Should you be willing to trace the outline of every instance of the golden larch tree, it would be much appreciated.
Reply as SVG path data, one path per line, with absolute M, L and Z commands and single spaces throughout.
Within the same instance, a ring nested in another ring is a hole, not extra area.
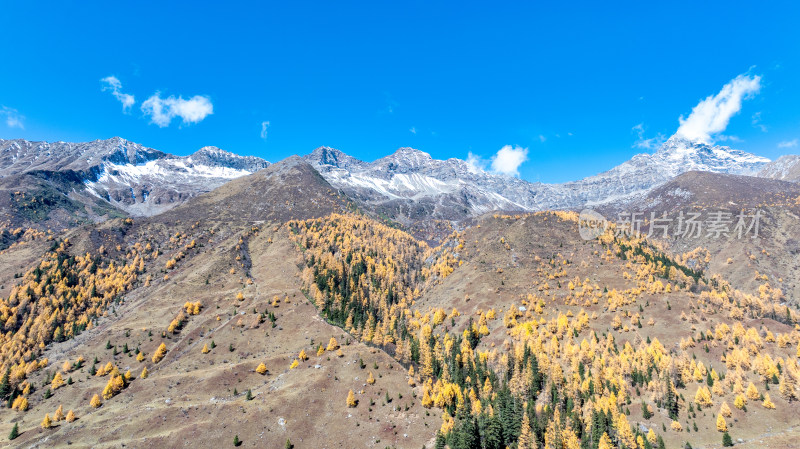
M 612 443 L 610 438 L 606 432 L 604 432 L 599 440 L 598 449 L 612 449 L 615 447 Z
M 720 408 L 719 414 L 720 414 L 725 417 L 731 417 L 732 413 L 730 408 L 727 403 L 728 402 L 723 402 Z
M 60 372 L 57 372 L 53 378 L 51 382 L 51 387 L 54 391 L 65 384 L 65 382 L 62 377 Z
M 338 349 L 339 347 L 337 340 L 333 337 L 331 337 L 327 346 L 326 350 L 328 351 L 332 351 Z
M 533 433 L 530 425 L 530 421 L 527 413 L 523 411 L 523 419 L 517 446 L 520 449 L 535 449 L 539 447 L 537 442 L 535 433 Z
M 716 423 L 716 427 L 719 432 L 725 432 L 728 430 L 727 423 L 724 416 L 721 413 L 717 415 Z
M 765 393 L 763 403 L 762 401 L 762 406 L 768 409 L 775 409 L 775 405 L 774 404 L 771 400 L 769 394 L 770 393 Z
M 167 351 L 167 349 L 166 345 L 162 342 L 157 349 L 152 358 L 152 363 L 157 363 L 161 360 L 162 360 Z
M 54 412 L 53 421 L 57 422 L 62 420 L 66 417 L 65 416 L 63 412 L 63 405 L 60 404 L 56 411 Z
M 756 400 L 760 399 L 760 395 L 757 389 L 751 381 L 748 385 L 746 392 L 746 395 L 749 400 Z

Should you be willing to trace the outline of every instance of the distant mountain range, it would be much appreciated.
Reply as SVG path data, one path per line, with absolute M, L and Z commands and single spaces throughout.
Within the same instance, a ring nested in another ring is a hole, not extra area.
M 800 180 L 800 156 L 785 156 L 775 161 L 724 146 L 714 146 L 672 137 L 655 152 L 640 154 L 605 172 L 579 180 L 560 184 L 533 183 L 517 178 L 484 171 L 460 159 L 436 160 L 427 153 L 411 148 L 400 148 L 395 153 L 371 162 L 361 161 L 333 148 L 320 147 L 294 164 L 308 163 L 331 185 L 351 198 L 361 207 L 375 214 L 405 224 L 431 219 L 456 221 L 471 218 L 490 211 L 531 211 L 621 205 L 643 198 L 655 188 L 686 172 L 699 171 L 756 176 L 785 180 Z M 48 226 L 66 226 L 82 221 L 100 221 L 109 216 L 151 216 L 173 208 L 196 196 L 211 191 L 233 179 L 250 175 L 271 165 L 265 159 L 249 156 L 241 156 L 213 147 L 205 147 L 188 156 L 175 156 L 118 137 L 84 143 L 34 142 L 23 140 L 0 140 L 0 189 L 10 192 L 0 196 L 0 212 L 6 224 L 17 225 L 43 222 Z M 28 213 L 30 199 L 38 196 L 45 212 Z
M 532 211 L 554 209 L 572 209 L 626 202 L 642 197 L 654 188 L 685 172 L 692 171 L 754 175 L 768 163 L 769 159 L 723 146 L 712 146 L 672 137 L 654 154 L 640 154 L 608 171 L 576 181 L 559 184 L 531 183 L 517 178 L 490 173 L 476 168 L 459 159 L 435 160 L 429 154 L 410 148 L 401 148 L 393 154 L 369 163 L 358 160 L 332 148 L 321 147 L 305 157 L 331 184 L 359 201 L 377 208 L 391 216 L 412 221 L 422 216 L 453 220 L 476 215 L 493 210 L 511 210 Z
M 0 208 L 4 213 L 7 223 L 12 225 L 25 224 L 25 209 L 32 199 L 45 209 L 43 213 L 49 216 L 52 208 L 55 213 L 53 226 L 69 226 L 80 220 L 99 221 L 108 213 L 138 216 L 149 216 L 165 211 L 195 196 L 212 190 L 235 178 L 247 175 L 269 166 L 269 162 L 256 157 L 244 157 L 212 147 L 205 147 L 188 156 L 175 156 L 117 137 L 111 139 L 80 143 L 54 142 L 32 142 L 20 139 L 0 141 L 0 189 L 9 191 L 12 198 L 10 203 L 0 195 Z M 21 197 L 24 192 L 29 200 Z

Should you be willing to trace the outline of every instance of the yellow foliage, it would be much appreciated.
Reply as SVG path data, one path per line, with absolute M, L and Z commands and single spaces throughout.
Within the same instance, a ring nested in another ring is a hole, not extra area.
M 65 382 L 62 377 L 60 372 L 57 372 L 53 378 L 51 382 L 51 387 L 54 391 L 65 384 Z
M 749 400 L 756 400 L 760 399 L 760 395 L 757 389 L 751 381 L 748 385 L 746 392 L 746 395 Z
M 65 419 L 65 416 L 63 412 L 63 405 L 60 404 L 56 411 L 54 413 L 53 420 L 54 422 L 58 422 Z
M 153 355 L 152 357 L 152 361 L 153 363 L 157 363 L 162 360 L 165 355 L 167 351 L 167 347 L 166 347 L 165 343 L 162 342 L 159 346 L 156 351 Z
M 775 405 L 774 404 L 771 400 L 769 394 L 770 393 L 765 393 L 763 403 L 762 401 L 762 406 L 768 409 L 775 409 Z
M 424 391 L 423 396 L 421 403 L 423 407 L 427 408 L 431 408 L 433 404 L 433 400 L 431 398 L 427 389 L 427 387 Z
M 724 416 L 721 413 L 717 415 L 716 423 L 716 427 L 719 432 L 725 432 L 728 430 L 727 423 Z
M 729 406 L 728 406 L 727 402 L 723 402 L 720 408 L 719 414 L 725 417 L 731 417 L 732 413 Z
M 745 398 L 742 394 L 738 394 L 740 395 L 737 395 L 734 401 L 735 408 L 742 409 L 745 407 L 747 401 Z
M 28 401 L 26 397 L 22 396 L 18 396 L 13 402 L 12 405 L 12 409 L 15 409 L 21 411 L 26 411 L 28 408 Z
M 330 339 L 326 349 L 329 351 L 332 351 L 338 349 L 339 347 L 337 340 L 333 337 L 330 338 L 332 339 Z

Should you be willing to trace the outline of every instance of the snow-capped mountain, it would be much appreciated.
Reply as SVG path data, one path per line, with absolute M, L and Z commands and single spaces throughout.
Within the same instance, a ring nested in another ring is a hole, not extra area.
M 759 171 L 758 176 L 761 177 L 787 181 L 800 181 L 800 155 L 785 155 L 767 164 Z
M 332 148 L 320 147 L 304 158 L 323 175 L 328 182 L 360 201 L 373 205 L 384 204 L 390 208 L 413 202 L 413 208 L 406 215 L 413 216 L 431 212 L 438 218 L 462 217 L 467 210 L 472 215 L 494 210 L 526 210 L 531 208 L 533 191 L 530 183 L 516 178 L 496 176 L 473 168 L 461 159 L 435 160 L 427 153 L 411 148 L 400 148 L 394 153 L 370 163 L 360 161 Z
M 753 175 L 770 160 L 723 146 L 713 146 L 672 137 L 654 154 L 640 154 L 608 171 L 576 181 L 559 184 L 530 183 L 521 179 L 490 173 L 476 168 L 459 159 L 437 160 L 422 151 L 403 147 L 393 154 L 369 163 L 358 160 L 334 149 L 321 147 L 305 157 L 329 182 L 360 201 L 388 212 L 395 212 L 395 217 L 413 219 L 423 213 L 431 213 L 435 218 L 452 219 L 475 215 L 493 210 L 514 210 L 531 211 L 551 209 L 578 209 L 583 207 L 626 202 L 641 196 L 678 175 L 690 170 Z
M 555 185 L 561 188 L 567 188 L 578 195 L 573 201 L 563 207 L 570 208 L 625 202 L 645 195 L 654 188 L 683 173 L 694 171 L 748 175 L 754 175 L 770 160 L 765 158 L 724 146 L 714 146 L 673 136 L 668 140 L 654 153 L 644 153 L 635 155 L 629 160 L 605 172 L 578 181 Z
M 250 174 L 268 166 L 268 161 L 255 157 L 244 157 L 212 147 L 205 147 L 188 156 L 175 156 L 117 137 L 111 139 L 82 143 L 52 142 L 32 142 L 24 140 L 0 140 L 0 176 L 4 177 L 33 172 L 70 172 L 76 174 L 82 185 L 73 186 L 77 195 L 85 193 L 100 198 L 134 216 L 148 216 L 171 208 L 196 195 L 210 191 L 232 179 Z
M 640 154 L 608 171 L 576 181 L 559 184 L 534 183 L 481 170 L 460 159 L 436 160 L 426 153 L 412 148 L 400 148 L 395 153 L 372 162 L 364 162 L 332 148 L 320 147 L 304 158 L 334 187 L 341 189 L 363 206 L 401 222 L 409 223 L 427 219 L 459 220 L 495 210 L 516 211 L 532 211 L 552 209 L 575 209 L 622 204 L 642 197 L 654 188 L 685 172 L 694 170 L 711 172 L 753 175 L 765 166 L 767 159 L 723 146 L 713 146 L 673 137 L 654 153 Z M 188 156 L 175 156 L 118 138 L 83 143 L 33 142 L 22 140 L 0 140 L 0 181 L 13 192 L 19 182 L 15 177 L 36 175 L 38 188 L 48 183 L 48 198 L 67 197 L 73 211 L 88 207 L 87 218 L 100 219 L 92 210 L 99 204 L 111 205 L 134 216 L 149 216 L 169 209 L 199 194 L 213 190 L 232 179 L 250 174 L 270 165 L 267 161 L 254 157 L 243 157 L 212 147 L 205 147 Z M 9 217 L 15 209 L 9 205 Z

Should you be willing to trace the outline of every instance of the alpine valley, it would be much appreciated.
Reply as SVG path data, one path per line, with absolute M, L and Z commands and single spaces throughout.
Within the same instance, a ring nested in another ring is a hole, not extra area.
M 795 447 L 800 436 L 800 267 L 800 157 L 788 155 L 774 161 L 742 151 L 673 136 L 655 151 L 642 154 L 594 176 L 561 184 L 534 183 L 488 171 L 460 159 L 437 160 L 422 151 L 406 147 L 368 163 L 326 146 L 273 163 L 207 146 L 188 156 L 176 156 L 119 138 L 82 143 L 0 140 L 0 427 L 9 434 L 8 447 L 226 447 L 530 449 L 719 447 L 721 443 L 760 448 Z M 656 221 L 644 220 L 641 234 L 623 233 L 618 217 L 634 209 L 647 218 L 713 211 L 730 218 L 757 211 L 761 227 L 743 238 L 734 232 L 688 234 L 652 232 Z M 613 220 L 595 235 L 582 239 L 580 211 L 590 208 Z

